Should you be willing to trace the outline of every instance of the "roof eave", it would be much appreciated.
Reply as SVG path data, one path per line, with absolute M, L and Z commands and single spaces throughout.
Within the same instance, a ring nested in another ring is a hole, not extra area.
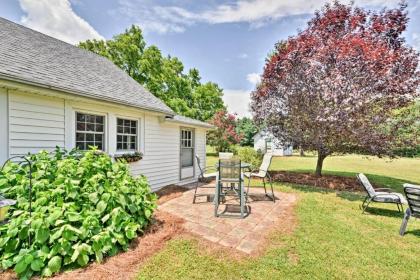
M 104 101 L 111 102 L 117 104 L 129 106 L 135 108 L 164 114 L 169 116 L 173 116 L 176 114 L 171 110 L 162 110 L 151 107 L 145 106 L 137 106 L 128 102 L 124 102 L 120 100 L 107 97 L 100 96 L 89 92 L 80 92 L 76 91 L 66 88 L 62 88 L 53 86 L 32 81 L 28 79 L 24 79 L 2 73 L 0 73 L 0 79 L 2 79 L 10 81 L 38 87 L 52 90 L 59 91 L 75 95 L 81 97 L 86 97 L 95 99 L 100 101 Z
M 197 127 L 206 128 L 204 129 L 210 130 L 215 128 L 215 126 L 203 122 L 201 123 L 194 122 L 194 123 L 186 121 L 178 120 L 171 118 L 164 118 L 164 122 L 168 122 L 173 123 L 183 124 L 188 126 Z

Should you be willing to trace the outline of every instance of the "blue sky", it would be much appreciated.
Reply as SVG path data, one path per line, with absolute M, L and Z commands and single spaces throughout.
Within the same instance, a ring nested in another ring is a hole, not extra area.
M 218 0 L 203 1 L 185 0 L 114 0 L 110 1 L 96 0 L 0 0 L 0 16 L 71 43 L 90 38 L 109 38 L 133 24 L 139 25 L 144 31 L 147 43 L 156 45 L 166 54 L 179 57 L 187 69 L 193 67 L 198 68 L 204 81 L 212 81 L 217 83 L 224 89 L 226 102 L 231 112 L 237 112 L 240 116 L 249 115 L 248 109 L 249 93 L 254 87 L 263 68 L 265 56 L 273 47 L 275 42 L 295 34 L 298 29 L 303 29 L 314 10 L 323 5 L 326 1 L 316 0 Z M 409 15 L 411 19 L 408 30 L 405 34 L 408 43 L 420 50 L 420 0 L 409 0 Z M 356 5 L 376 9 L 396 6 L 399 0 L 355 0 Z

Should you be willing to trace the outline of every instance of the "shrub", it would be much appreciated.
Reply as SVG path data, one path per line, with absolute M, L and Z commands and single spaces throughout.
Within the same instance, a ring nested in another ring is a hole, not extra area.
M 150 189 L 145 177 L 135 178 L 130 175 L 128 166 L 120 162 L 113 163 L 109 156 L 95 151 L 89 151 L 79 156 L 74 153 L 66 153 L 58 149 L 53 155 L 46 152 L 28 156 L 33 163 L 32 216 L 29 215 L 28 166 L 20 166 L 15 163 L 9 163 L 0 174 L 0 191 L 8 198 L 17 200 L 17 204 L 9 212 L 10 223 L 0 226 L 0 260 L 2 269 L 13 268 L 20 278 L 26 279 L 35 274 L 50 276 L 64 268 L 84 266 L 93 260 L 101 262 L 104 256 L 115 255 L 118 251 L 127 249 L 130 241 L 147 226 L 156 207 L 156 198 Z M 29 238 L 33 239 L 29 245 Z
M 253 148 L 249 147 L 235 147 L 234 152 L 241 160 L 241 161 L 246 162 L 251 164 L 253 169 L 255 169 L 259 168 L 262 162 L 263 156 L 263 154 L 259 151 L 255 151 Z
M 396 150 L 393 152 L 398 156 L 405 157 L 409 157 L 413 158 L 416 157 L 420 157 L 420 146 L 419 146 L 415 148 L 404 148 Z

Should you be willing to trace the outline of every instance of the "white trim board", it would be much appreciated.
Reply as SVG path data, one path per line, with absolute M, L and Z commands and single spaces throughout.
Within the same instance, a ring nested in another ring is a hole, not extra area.
M 8 113 L 8 93 L 6 89 L 2 88 L 0 88 L 0 165 L 2 165 L 9 157 L 9 142 Z

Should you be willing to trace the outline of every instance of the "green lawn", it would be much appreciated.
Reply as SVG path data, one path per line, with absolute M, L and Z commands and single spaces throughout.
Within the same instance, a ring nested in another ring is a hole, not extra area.
M 171 240 L 165 248 L 147 261 L 139 273 L 138 279 L 392 279 L 419 279 L 420 257 L 420 221 L 410 221 L 407 235 L 401 238 L 398 234 L 402 214 L 398 213 L 394 205 L 385 206 L 377 204 L 366 214 L 362 216 L 359 206 L 363 197 L 359 194 L 344 192 L 331 192 L 310 187 L 279 183 L 274 186 L 279 191 L 296 193 L 300 197 L 295 210 L 299 224 L 292 235 L 285 235 L 273 233 L 271 237 L 272 242 L 265 254 L 257 258 L 248 258 L 236 260 L 207 253 L 199 248 L 195 241 L 180 239 Z M 357 172 L 366 172 L 373 181 L 400 189 L 399 184 L 404 181 L 420 182 L 420 159 L 400 159 L 389 162 L 378 159 L 366 159 L 360 156 L 351 155 L 330 158 L 325 161 L 325 173 L 353 176 Z M 271 169 L 276 170 L 312 171 L 315 165 L 315 158 L 311 157 L 274 158 Z M 209 157 L 209 161 L 216 159 Z
M 332 156 L 325 159 L 323 168 L 324 174 L 329 174 L 354 177 L 358 173 L 364 173 L 374 182 L 385 187 L 393 188 L 402 192 L 402 184 L 407 182 L 420 184 L 420 158 L 412 158 L 382 159 L 375 157 L 369 157 L 358 155 L 346 155 L 344 156 Z M 275 157 L 270 167 L 271 170 L 283 170 L 305 172 L 314 172 L 316 164 L 316 156 L 307 156 L 303 157 L 295 156 L 290 157 Z

